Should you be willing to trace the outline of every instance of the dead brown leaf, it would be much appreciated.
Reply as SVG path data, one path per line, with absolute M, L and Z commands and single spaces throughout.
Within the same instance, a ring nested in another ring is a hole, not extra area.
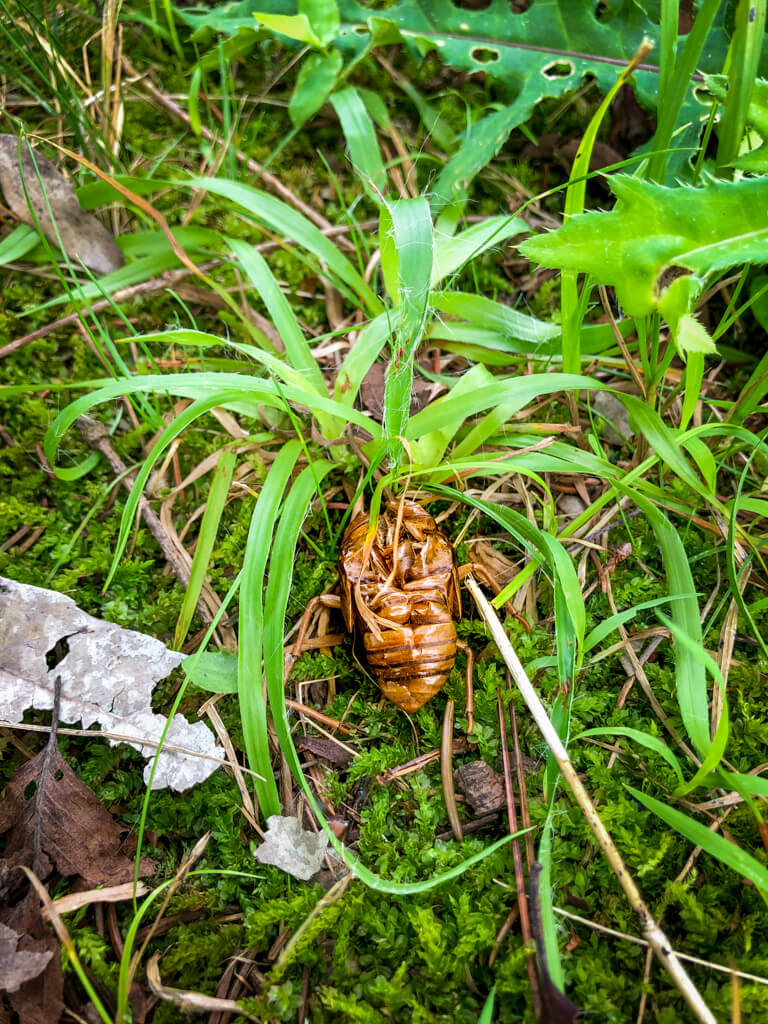
M 41 971 L 35 976 L 21 982 L 15 990 L 8 988 L 4 981 L 2 987 L 7 988 L 7 1001 L 24 1024 L 59 1024 L 63 1009 L 63 978 L 58 941 L 42 917 L 40 903 L 35 892 L 30 889 L 24 899 L 4 915 L 4 929 L 16 935 L 17 955 L 33 956 L 48 959 Z M 4 1005 L 0 1001 L 0 1015 Z
M 9 866 L 31 866 L 34 854 L 34 835 L 37 827 L 40 838 L 40 876 L 46 878 L 55 866 L 62 875 L 78 875 L 90 885 L 116 885 L 133 879 L 133 861 L 123 842 L 121 827 L 104 808 L 95 795 L 75 774 L 56 748 L 52 754 L 43 800 L 37 810 L 39 817 L 35 820 L 35 791 L 40 782 L 45 750 L 23 765 L 8 783 L 0 799 L 0 835 L 8 833 L 4 857 Z M 139 874 L 144 877 L 154 871 L 154 862 L 142 857 Z
M 501 810 L 506 804 L 506 798 L 503 777 L 483 760 L 477 760 L 459 766 L 454 773 L 456 783 L 476 816 L 492 813 Z
M 36 221 L 46 238 L 55 245 L 61 245 L 69 257 L 79 260 L 96 273 L 105 274 L 122 267 L 124 261 L 122 253 L 109 232 L 94 216 L 81 208 L 71 184 L 61 173 L 53 162 L 35 152 L 34 158 L 27 142 L 9 134 L 0 134 L 0 188 L 11 211 L 24 223 L 34 226 Z M 21 150 L 21 167 L 18 159 Z
M 52 951 L 36 952 L 17 948 L 20 937 L 18 933 L 0 922 L 0 986 L 8 993 L 16 992 L 22 984 L 35 978 L 44 970 L 53 955 Z
M 295 745 L 298 750 L 306 750 L 318 757 L 336 764 L 348 764 L 355 756 L 343 745 L 325 737 L 303 736 L 295 740 Z

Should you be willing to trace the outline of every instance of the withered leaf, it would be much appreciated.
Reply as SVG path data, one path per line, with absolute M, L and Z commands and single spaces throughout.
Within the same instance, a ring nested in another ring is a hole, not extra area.
M 44 879 L 54 867 L 63 875 L 78 875 L 91 886 L 119 884 L 133 879 L 133 861 L 123 844 L 121 827 L 104 808 L 95 795 L 75 774 L 56 748 L 52 754 L 42 802 L 34 799 L 45 755 L 45 749 L 19 769 L 8 783 L 0 799 L 0 835 L 8 833 L 4 858 L 9 864 L 31 866 L 33 858 L 36 802 L 40 834 L 40 874 Z M 142 877 L 152 873 L 155 864 L 148 858 L 142 858 L 139 872 Z
M 0 988 L 10 993 L 17 991 L 22 984 L 38 976 L 45 968 L 53 955 L 52 951 L 42 952 L 34 952 L 17 949 L 20 937 L 18 933 L 0 922 Z
M 74 260 L 80 260 L 89 268 L 99 274 L 106 274 L 121 267 L 124 262 L 122 253 L 109 232 L 94 216 L 81 208 L 72 186 L 51 161 L 39 154 L 32 155 L 27 142 L 9 134 L 0 134 L 0 187 L 10 210 L 23 222 L 34 227 L 36 220 L 44 236 L 55 245 L 61 244 L 65 252 Z
M 273 815 L 268 818 L 268 829 L 264 836 L 265 840 L 255 851 L 255 856 L 261 863 L 273 865 L 301 880 L 308 880 L 322 867 L 328 846 L 328 839 L 323 832 L 315 834 L 304 830 L 296 817 Z
M 8 1002 L 20 1021 L 26 1024 L 59 1024 L 63 1009 L 63 976 L 61 967 L 60 946 L 50 927 L 42 918 L 40 902 L 35 892 L 30 889 L 22 900 L 15 906 L 3 912 L 3 928 L 16 937 L 17 955 L 33 956 L 48 959 L 36 976 L 23 980 L 15 990 L 5 986 Z M 2 1014 L 3 1005 L 0 1000 L 0 1021 L 4 1020 Z
M 353 754 L 342 745 L 328 738 L 311 736 L 301 736 L 295 742 L 296 750 L 306 750 L 318 757 L 334 763 L 343 765 L 349 763 L 353 758 Z
M 503 776 L 497 772 L 483 760 L 478 760 L 458 766 L 453 775 L 457 786 L 464 795 L 475 815 L 479 816 L 501 810 L 506 804 L 505 790 Z

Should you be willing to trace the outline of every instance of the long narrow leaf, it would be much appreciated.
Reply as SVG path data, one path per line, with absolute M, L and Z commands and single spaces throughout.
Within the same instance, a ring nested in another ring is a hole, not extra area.
M 256 790 L 262 814 L 266 817 L 280 813 L 280 800 L 272 772 L 267 724 L 267 711 L 262 682 L 262 658 L 264 650 L 265 618 L 264 584 L 272 537 L 279 506 L 302 447 L 298 440 L 292 440 L 282 448 L 271 468 L 253 512 L 245 552 L 239 614 L 240 627 L 239 634 L 238 688 L 245 745 L 251 768 L 263 776 L 264 782 L 256 781 Z M 276 614 L 268 599 L 266 606 L 270 608 L 269 624 Z

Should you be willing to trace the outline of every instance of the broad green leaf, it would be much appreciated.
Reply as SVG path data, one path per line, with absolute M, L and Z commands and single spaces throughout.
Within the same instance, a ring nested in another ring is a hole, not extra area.
M 666 289 L 663 273 L 673 271 L 679 278 L 680 268 L 701 275 L 746 263 L 760 264 L 768 261 L 768 179 L 747 179 L 736 182 L 711 182 L 700 188 L 682 186 L 671 188 L 617 174 L 608 180 L 618 202 L 611 212 L 589 212 L 573 218 L 556 231 L 525 240 L 520 246 L 520 252 L 543 265 L 590 274 L 597 282 L 614 286 L 623 309 L 632 316 L 645 316 L 657 309 Z
M 342 65 L 342 54 L 335 48 L 326 53 L 313 53 L 302 63 L 289 104 L 289 115 L 294 126 L 299 128 L 322 107 L 332 92 Z
M 184 669 L 193 684 L 212 693 L 232 694 L 238 692 L 238 655 L 227 651 L 204 651 L 189 656 L 183 661 Z
M 645 806 L 692 843 L 702 848 L 705 852 L 719 860 L 738 874 L 748 879 L 763 892 L 768 892 L 768 869 L 755 858 L 735 844 L 714 832 L 701 823 L 664 803 L 632 787 L 627 786 L 628 791 Z
M 298 0 L 298 12 L 306 16 L 310 23 L 314 32 L 324 45 L 328 43 L 339 33 L 340 23 L 339 9 L 336 0 Z
M 316 34 L 310 21 L 306 14 L 287 15 L 269 13 L 265 11 L 258 11 L 253 14 L 254 19 L 261 25 L 298 42 L 321 48 L 324 44 L 322 39 Z

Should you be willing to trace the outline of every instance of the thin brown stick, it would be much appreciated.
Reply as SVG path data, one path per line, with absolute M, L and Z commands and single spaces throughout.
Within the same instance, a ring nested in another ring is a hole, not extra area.
M 500 686 L 497 690 L 497 704 L 504 780 L 509 832 L 513 835 L 518 832 L 518 822 L 512 783 L 512 775 L 507 736 L 504 704 Z M 532 937 L 521 846 L 519 837 L 512 840 L 513 860 L 521 929 L 524 946 L 528 948 Z M 541 1018 L 541 1000 L 534 956 L 527 956 L 526 961 L 536 1020 Z
M 440 764 L 444 799 L 451 829 L 457 842 L 463 842 L 463 833 L 458 814 L 454 788 L 452 759 L 453 745 L 454 701 L 449 699 L 446 704 L 443 723 Z
M 471 575 L 465 581 L 482 617 L 488 625 L 494 640 L 542 735 L 546 741 L 570 790 L 580 807 L 590 828 L 604 853 L 639 920 L 641 930 L 698 1020 L 704 1024 L 716 1024 L 716 1019 L 691 980 L 668 939 L 644 902 L 639 890 L 581 781 L 558 734 L 552 725 L 544 707 L 513 648 L 496 613 Z
M 261 179 L 267 188 L 301 213 L 319 228 L 324 229 L 331 227 L 330 222 L 315 210 L 297 197 L 279 178 L 268 171 L 259 163 L 240 150 L 235 150 L 236 159 L 245 165 L 247 169 Z M 149 79 L 140 75 L 127 57 L 123 54 L 122 61 L 127 71 L 141 81 L 142 87 L 175 119 L 190 127 L 189 115 L 175 101 L 155 87 Z M 200 125 L 200 134 L 209 142 L 217 141 L 215 135 L 204 125 Z M 352 243 L 347 243 L 350 248 Z

